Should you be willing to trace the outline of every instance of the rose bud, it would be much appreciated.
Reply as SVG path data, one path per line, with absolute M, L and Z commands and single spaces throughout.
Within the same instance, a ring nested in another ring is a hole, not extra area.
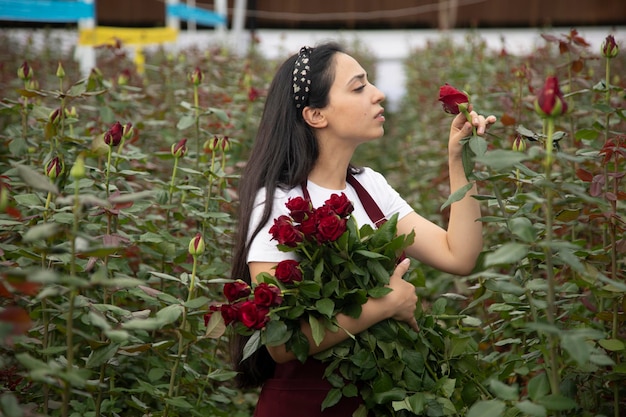
M 189 244 L 188 250 L 191 255 L 195 256 L 199 255 L 203 253 L 205 249 L 205 244 L 202 235 L 199 233 L 197 233 L 194 238 L 192 238 Z
M 78 118 L 76 106 L 72 106 L 69 108 L 65 107 L 65 117 L 68 118 L 74 118 L 74 119 Z
M 34 74 L 32 69 L 30 67 L 26 61 L 24 61 L 22 65 L 18 68 L 17 74 L 20 79 L 26 81 L 30 80 Z
M 265 307 L 273 307 L 281 304 L 282 300 L 282 296 L 280 288 L 275 285 L 271 285 L 264 282 L 256 286 L 254 290 L 254 301 L 258 306 Z
M 229 302 L 233 302 L 243 298 L 247 298 L 251 293 L 251 289 L 249 285 L 242 280 L 238 280 L 224 284 L 223 292 L 225 296 Z
M 443 108 L 445 112 L 452 114 L 458 114 L 463 110 L 458 106 L 465 103 L 464 109 L 466 109 L 469 102 L 469 96 L 465 93 L 460 91 L 446 83 L 445 85 L 440 87 L 439 96 L 438 100 L 442 102 Z
M 616 57 L 619 51 L 619 48 L 615 40 L 613 35 L 608 35 L 601 45 L 601 51 L 603 56 L 610 59 Z
M 122 86 L 127 85 L 131 77 L 131 73 L 128 69 L 124 69 L 118 76 L 118 80 L 117 81 L 118 85 Z
M 221 148 L 223 152 L 228 152 L 230 149 L 230 141 L 228 136 L 224 136 L 221 141 Z
M 46 166 L 46 174 L 50 179 L 55 180 L 63 171 L 63 164 L 59 158 L 57 157 L 56 157 L 51 160 L 50 160 Z
M 123 126 L 122 136 L 125 140 L 129 140 L 133 136 L 134 132 L 134 128 L 132 124 L 133 123 L 128 122 Z
M 107 145 L 112 146 L 118 146 L 121 141 L 123 133 L 123 128 L 120 122 L 118 121 L 105 133 L 104 137 L 104 141 Z
M 211 153 L 220 146 L 220 139 L 216 136 L 215 136 L 211 139 L 206 140 L 203 146 L 203 149 L 205 153 Z
M 535 101 L 535 111 L 542 116 L 552 117 L 566 114 L 568 106 L 561 91 L 560 91 L 558 79 L 554 76 L 550 76 L 546 80 Z
M 178 142 L 174 144 L 172 144 L 171 149 L 171 154 L 176 158 L 178 158 L 184 156 L 187 151 L 186 143 L 187 139 L 188 138 L 183 138 Z
M 260 95 L 259 91 L 253 87 L 250 87 L 248 93 L 248 99 L 250 102 L 254 102 Z
M 523 152 L 526 150 L 527 146 L 525 139 L 520 135 L 517 135 L 513 142 L 512 149 L 513 150 L 519 152 Z
M 291 283 L 302 281 L 303 277 L 302 272 L 299 266 L 299 262 L 292 260 L 283 260 L 277 264 L 274 274 L 276 278 L 281 282 L 285 284 L 293 284 Z
M 188 77 L 194 86 L 199 86 L 203 79 L 203 74 L 199 67 L 196 67 L 189 75 Z
M 59 79 L 63 79 L 65 76 L 65 72 L 62 63 L 59 61 L 56 73 L 56 75 Z
M 76 180 L 80 179 L 85 177 L 85 166 L 84 157 L 81 152 L 77 157 L 74 164 L 71 169 L 70 172 L 70 176 Z
M 62 114 L 60 108 L 58 108 L 56 109 L 50 113 L 49 117 L 49 121 L 52 125 L 57 126 L 59 123 L 61 119 Z

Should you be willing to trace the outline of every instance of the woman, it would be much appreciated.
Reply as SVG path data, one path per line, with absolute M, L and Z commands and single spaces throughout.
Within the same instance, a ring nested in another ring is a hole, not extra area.
M 270 87 L 256 139 L 240 185 L 239 227 L 232 276 L 249 282 L 261 272 L 272 272 L 277 263 L 294 255 L 278 250 L 268 231 L 274 218 L 287 213 L 285 203 L 289 198 L 308 195 L 315 207 L 322 205 L 331 194 L 344 192 L 355 206 L 354 215 L 359 225 L 374 224 L 356 190 L 359 183 L 373 199 L 387 219 L 398 212 L 397 231 L 399 235 L 415 231 L 416 240 L 406 251 L 407 255 L 441 270 L 457 274 L 469 274 L 483 245 L 479 203 L 468 195 L 477 193 L 474 188 L 461 200 L 452 204 L 448 231 L 421 217 L 391 188 L 382 175 L 368 168 L 357 169 L 350 164 L 353 153 L 360 144 L 378 139 L 384 134 L 383 93 L 368 81 L 366 71 L 336 43 L 326 43 L 313 48 L 305 48 L 285 61 L 278 71 Z M 330 387 L 322 377 L 324 366 L 310 357 L 303 365 L 283 346 L 263 348 L 246 361 L 240 362 L 245 339 L 237 338 L 232 351 L 234 366 L 240 372 L 238 382 L 241 387 L 263 386 L 255 413 L 255 417 L 306 416 L 350 416 L 358 405 L 358 399 L 348 398 L 321 413 L 320 406 Z M 384 297 L 367 301 L 358 320 L 341 314 L 337 318 L 341 328 L 355 335 L 386 318 L 404 321 L 418 331 L 414 314 L 418 300 L 412 285 L 401 278 L 410 265 L 406 259 L 399 264 L 390 278 L 389 286 L 393 291 Z M 482 136 L 487 126 L 495 122 L 495 116 L 483 117 L 472 110 L 470 123 L 461 115 L 457 115 L 451 125 L 449 141 L 449 163 L 451 190 L 457 190 L 467 184 L 462 164 L 460 139 L 470 135 L 473 126 Z M 303 323 L 303 330 L 310 340 L 310 356 L 318 353 L 346 339 L 346 331 L 328 332 L 320 345 L 313 344 L 310 328 Z

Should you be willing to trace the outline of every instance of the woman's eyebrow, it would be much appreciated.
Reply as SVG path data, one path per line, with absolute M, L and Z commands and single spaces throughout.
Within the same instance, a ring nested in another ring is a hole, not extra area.
M 366 73 L 361 73 L 351 77 L 347 83 L 348 86 L 356 80 L 360 80 L 361 81 L 365 79 L 366 75 Z

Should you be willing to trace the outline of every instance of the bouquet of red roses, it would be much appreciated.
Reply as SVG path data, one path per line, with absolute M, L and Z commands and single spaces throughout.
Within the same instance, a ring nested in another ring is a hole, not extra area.
M 285 260 L 277 264 L 274 274 L 264 273 L 257 276 L 257 284 L 251 287 L 241 280 L 226 283 L 223 291 L 229 303 L 211 308 L 240 334 L 251 336 L 244 350 L 244 360 L 262 345 L 286 345 L 302 363 L 308 358 L 309 342 L 300 329 L 303 319 L 310 324 L 314 342 L 319 345 L 327 331 L 338 331 L 336 316 L 340 313 L 358 318 L 368 297 L 381 297 L 391 291 L 387 286 L 399 255 L 414 240 L 414 235 L 396 236 L 397 214 L 376 229 L 368 225 L 358 226 L 352 214 L 353 206 L 344 194 L 334 194 L 320 208 L 313 208 L 308 200 L 297 196 L 285 203 L 291 214 L 275 219 L 270 231 L 280 250 L 297 253 L 298 260 Z M 333 347 L 314 356 L 327 364 L 325 377 L 333 386 L 322 405 L 323 409 L 334 405 L 343 397 L 361 396 L 363 404 L 352 416 L 414 416 L 430 410 L 455 409 L 448 398 L 454 390 L 454 381 L 440 381 L 441 371 L 428 368 L 432 360 L 430 334 L 420 336 L 405 323 L 390 319 L 381 322 Z M 420 324 L 429 332 L 436 326 L 434 320 Z

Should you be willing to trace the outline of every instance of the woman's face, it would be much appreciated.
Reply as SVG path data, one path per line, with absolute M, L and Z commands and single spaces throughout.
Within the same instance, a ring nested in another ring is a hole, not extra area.
M 385 120 L 381 103 L 385 98 L 384 94 L 368 81 L 366 72 L 355 59 L 345 53 L 337 53 L 334 57 L 334 64 L 335 74 L 334 81 L 329 92 L 329 104 L 320 110 L 324 115 L 327 121 L 326 129 L 340 139 L 355 141 L 355 144 L 379 138 L 383 135 L 384 131 L 383 125 Z

